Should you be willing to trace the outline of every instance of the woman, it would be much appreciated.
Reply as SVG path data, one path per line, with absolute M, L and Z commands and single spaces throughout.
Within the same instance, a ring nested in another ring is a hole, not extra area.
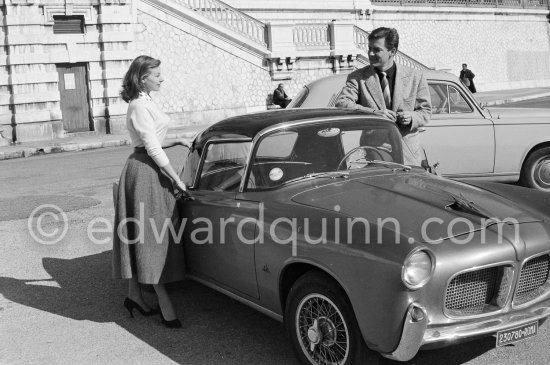
M 157 295 L 162 323 L 171 328 L 177 328 L 181 325 L 165 287 L 165 283 L 184 279 L 184 267 L 183 246 L 173 236 L 179 232 L 179 221 L 174 186 L 181 192 L 186 192 L 186 187 L 172 167 L 166 154 L 162 149 L 178 145 L 184 145 L 184 141 L 164 142 L 170 118 L 156 106 L 149 95 L 150 91 L 158 91 L 163 81 L 160 68 L 160 61 L 148 56 L 139 56 L 132 63 L 124 78 L 121 94 L 123 100 L 129 103 L 126 120 L 134 151 L 129 157 L 122 172 L 115 201 L 115 229 L 113 243 L 113 271 L 115 277 L 129 279 L 129 292 L 124 304 L 132 317 L 134 309 L 147 316 L 159 313 L 145 302 L 139 284 L 152 284 Z

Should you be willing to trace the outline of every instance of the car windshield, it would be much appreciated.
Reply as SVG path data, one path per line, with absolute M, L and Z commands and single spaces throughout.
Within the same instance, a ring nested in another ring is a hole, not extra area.
M 272 188 L 304 178 L 334 178 L 348 176 L 345 174 L 332 172 L 342 172 L 376 166 L 385 166 L 389 168 L 399 168 L 403 162 L 400 133 L 394 124 L 378 120 L 360 119 L 329 122 L 304 124 L 277 130 L 261 137 L 256 144 L 251 161 L 247 190 L 254 190 Z

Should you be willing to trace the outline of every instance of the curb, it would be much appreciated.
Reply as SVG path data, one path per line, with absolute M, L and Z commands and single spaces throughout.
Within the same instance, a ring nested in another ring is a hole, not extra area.
M 82 143 L 69 142 L 45 146 L 43 147 L 21 147 L 19 150 L 7 152 L 0 152 L 0 160 L 7 160 L 56 153 L 81 151 L 112 147 L 116 147 L 130 145 L 131 143 L 130 136 L 124 138 L 105 141 L 90 142 Z M 192 139 L 200 131 L 188 131 L 190 132 L 171 133 L 167 133 L 166 138 L 167 140 L 184 138 Z
M 131 144 L 129 136 L 118 140 L 114 140 L 82 143 L 63 143 L 49 146 L 29 148 L 22 147 L 18 150 L 9 152 L 0 152 L 0 161 L 4 160 L 29 157 L 38 155 L 42 155 L 54 153 L 67 152 L 82 151 L 102 148 L 123 146 Z M 516 97 L 487 101 L 478 100 L 488 107 L 527 100 L 540 98 L 550 96 L 550 92 L 545 92 L 541 93 Z M 182 138 L 187 138 L 192 139 L 200 131 L 192 131 L 176 133 L 167 133 L 166 140 Z
M 15 151 L 7 152 L 0 152 L 0 160 L 4 160 L 29 157 L 33 156 L 50 154 L 54 153 L 69 152 L 81 151 L 101 148 L 122 146 L 130 144 L 130 138 L 121 138 L 123 139 L 105 141 L 82 143 L 64 143 L 41 147 L 25 147 Z
M 550 96 L 550 92 L 544 92 L 542 93 L 529 95 L 518 97 L 514 97 L 506 99 L 502 99 L 485 102 L 485 106 L 495 106 L 504 104 L 517 102 L 522 101 Z

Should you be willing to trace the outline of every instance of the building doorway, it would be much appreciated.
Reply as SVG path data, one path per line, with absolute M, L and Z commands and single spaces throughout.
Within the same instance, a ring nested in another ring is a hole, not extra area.
M 93 123 L 91 123 L 89 97 L 87 75 L 87 67 L 86 63 L 77 63 L 73 64 L 60 64 L 56 65 L 59 78 L 60 103 L 61 107 L 63 128 L 67 132 L 80 132 L 93 130 Z

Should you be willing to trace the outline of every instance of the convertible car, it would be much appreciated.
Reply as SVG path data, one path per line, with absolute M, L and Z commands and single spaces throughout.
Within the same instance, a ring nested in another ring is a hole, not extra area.
M 188 197 L 178 200 L 178 208 L 182 217 L 186 265 L 190 277 L 284 323 L 297 355 L 304 364 L 348 364 L 371 363 L 381 356 L 403 361 L 413 358 L 419 350 L 440 347 L 484 336 L 496 335 L 495 345 L 500 346 L 537 335 L 540 326 L 550 314 L 550 197 L 547 193 L 510 185 L 481 182 L 474 186 L 430 174 L 421 167 L 403 165 L 400 132 L 394 123 L 365 112 L 332 108 L 328 109 L 286 109 L 233 117 L 214 124 L 199 134 L 192 143 L 181 175 L 188 187 Z
M 422 130 L 421 142 L 432 165 L 438 164 L 437 169 L 443 176 L 461 178 L 508 182 L 515 182 L 519 180 L 522 185 L 550 192 L 550 110 L 541 109 L 483 108 L 470 92 L 454 75 L 439 71 L 425 71 L 430 90 L 432 106 L 432 117 L 430 123 Z M 346 73 L 318 79 L 304 87 L 287 108 L 333 107 L 346 81 Z

